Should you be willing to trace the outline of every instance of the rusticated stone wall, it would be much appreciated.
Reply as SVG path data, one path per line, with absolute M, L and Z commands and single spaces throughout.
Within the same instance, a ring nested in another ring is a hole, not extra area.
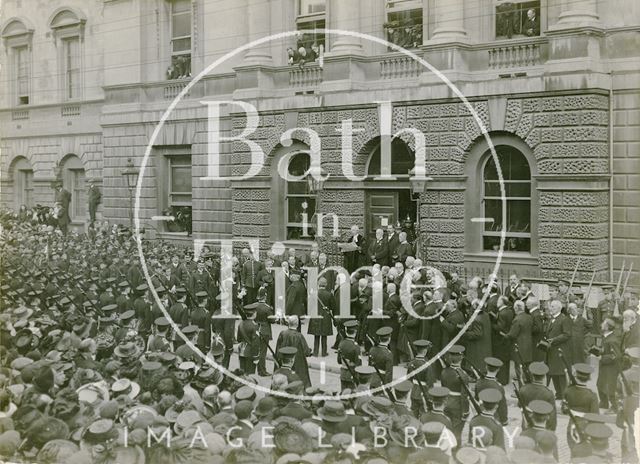
M 533 235 L 537 240 L 537 260 L 542 275 L 548 277 L 565 276 L 573 271 L 577 258 L 582 257 L 578 277 L 588 281 L 593 270 L 597 271 L 597 279 L 606 280 L 608 244 L 608 188 L 593 181 L 608 176 L 608 96 L 595 93 L 578 95 L 540 95 L 506 99 L 502 119 L 489 113 L 491 106 L 487 100 L 473 101 L 472 105 L 485 126 L 494 133 L 507 133 L 526 142 L 535 158 L 535 167 L 539 211 L 533 211 Z M 281 134 L 289 127 L 307 127 L 317 132 L 321 138 L 323 167 L 332 177 L 321 194 L 319 211 L 339 214 L 340 232 L 343 237 L 352 224 L 365 225 L 365 192 L 361 189 L 348 188 L 341 172 L 340 120 L 353 118 L 354 174 L 364 174 L 372 140 L 379 135 L 378 111 L 376 107 L 347 109 L 302 110 L 293 114 L 278 113 L 261 115 L 261 125 L 252 137 L 268 154 L 278 147 Z M 466 106 L 458 102 L 423 103 L 417 104 L 393 104 L 393 130 L 416 128 L 424 133 L 427 147 L 427 173 L 437 181 L 464 178 L 468 152 L 481 137 L 481 131 Z M 439 188 L 426 191 L 420 198 L 421 230 L 429 236 L 427 261 L 446 270 L 465 265 L 467 223 L 470 219 L 465 211 L 465 196 L 463 188 Z M 264 167 L 249 190 L 236 183 L 233 195 L 233 234 L 260 237 L 268 247 L 275 240 L 271 223 L 278 219 L 269 214 L 269 204 L 283 199 L 272 197 L 279 192 L 272 190 L 272 157 L 268 157 Z M 234 172 L 239 175 L 248 169 L 250 156 L 244 144 L 234 144 Z M 324 247 L 337 256 L 336 240 L 325 240 Z M 299 130 L 294 136 L 308 144 L 308 136 Z M 241 117 L 233 126 L 239 131 L 245 124 Z M 402 135 L 412 148 L 414 144 L 412 136 Z

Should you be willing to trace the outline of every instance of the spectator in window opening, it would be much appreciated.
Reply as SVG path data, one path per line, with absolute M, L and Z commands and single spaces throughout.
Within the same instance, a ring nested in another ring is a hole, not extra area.
M 300 60 L 300 56 L 298 52 L 291 47 L 288 47 L 287 50 L 288 60 L 288 64 L 292 65 L 297 64 Z
M 536 13 L 534 9 L 529 9 L 527 12 L 527 18 L 524 24 L 524 31 L 526 36 L 540 36 L 540 24 L 538 18 L 536 17 Z

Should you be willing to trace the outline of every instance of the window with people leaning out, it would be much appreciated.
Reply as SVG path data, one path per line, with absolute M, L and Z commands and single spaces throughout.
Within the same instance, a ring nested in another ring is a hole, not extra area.
M 191 76 L 191 36 L 192 32 L 191 25 L 191 0 L 173 0 L 171 3 L 171 19 L 170 23 L 171 31 L 171 62 L 166 72 L 166 78 L 170 80 L 175 79 L 186 78 Z
M 514 2 L 500 2 L 496 5 L 495 19 L 496 39 L 527 37 L 535 37 L 540 35 L 540 0 L 536 1 Z
M 407 49 L 415 48 L 423 44 L 423 10 L 421 8 L 409 10 L 395 11 L 389 9 L 387 12 L 387 21 L 384 25 L 386 40 L 394 44 Z
M 167 232 L 186 232 L 189 236 L 192 232 L 192 175 L 191 156 L 186 154 L 184 155 L 174 155 L 166 157 L 168 176 L 168 182 L 169 188 L 167 202 L 167 208 L 163 211 L 163 215 L 173 217 L 173 220 L 165 222 Z
M 317 63 L 322 67 L 322 59 L 325 48 L 325 36 L 324 32 L 319 32 L 326 26 L 325 16 L 326 6 L 324 0 L 299 0 L 298 7 L 298 12 L 296 20 L 296 27 L 299 33 L 296 46 L 287 47 L 287 61 L 289 65 L 294 65 L 303 66 L 307 63 Z

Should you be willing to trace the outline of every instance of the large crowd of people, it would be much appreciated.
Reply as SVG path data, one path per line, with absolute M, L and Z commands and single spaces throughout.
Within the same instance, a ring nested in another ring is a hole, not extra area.
M 152 290 L 139 263 L 137 244 L 125 228 L 97 223 L 85 234 L 75 234 L 33 214 L 1 213 L 1 220 L 0 459 L 13 462 L 70 463 L 183 463 L 200 462 L 275 463 L 447 463 L 558 462 L 560 441 L 568 444 L 572 462 L 611 462 L 610 437 L 620 436 L 622 462 L 638 462 L 634 434 L 640 372 L 640 339 L 637 291 L 606 285 L 602 302 L 589 308 L 580 289 L 563 280 L 549 286 L 549 298 L 542 302 L 533 292 L 531 283 L 513 275 L 508 286 L 501 289 L 492 276 L 478 276 L 466 282 L 455 273 L 437 273 L 418 259 L 406 233 L 392 225 L 368 243 L 355 225 L 349 239 L 355 246 L 344 254 L 345 274 L 331 268 L 322 249 L 268 251 L 262 259 L 245 248 L 237 257 L 205 249 L 200 253 L 159 240 L 142 240 Z M 313 385 L 307 358 L 327 357 L 332 349 L 337 351 L 341 385 Z M 514 391 L 521 417 L 517 429 L 508 428 L 508 399 Z M 558 430 L 558 415 L 569 417 L 567 430 Z M 395 366 L 403 366 L 409 374 L 401 379 L 394 376 Z M 312 268 L 318 269 L 317 287 L 309 282 Z M 317 299 L 317 317 L 311 317 L 310 301 Z M 284 292 L 279 296 L 277 281 L 284 278 Z M 348 300 L 348 318 L 339 308 Z M 232 271 L 222 279 L 224 265 Z

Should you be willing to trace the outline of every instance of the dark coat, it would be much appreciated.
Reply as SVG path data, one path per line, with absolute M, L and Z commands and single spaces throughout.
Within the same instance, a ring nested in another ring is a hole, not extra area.
M 291 283 L 286 292 L 285 313 L 287 315 L 293 315 L 302 316 L 307 314 L 307 309 L 306 305 L 307 299 L 307 293 L 304 284 L 300 281 L 296 281 Z
M 258 357 L 260 346 L 260 340 L 257 334 L 258 328 L 257 324 L 252 320 L 243 320 L 238 324 L 237 337 L 237 342 L 240 343 L 239 352 L 239 357 Z
M 414 252 L 413 247 L 409 242 L 404 242 L 406 243 L 401 243 L 398 245 L 397 252 L 397 261 L 395 262 L 400 262 L 404 264 L 405 261 L 408 256 L 414 256 Z
M 503 360 L 510 359 L 510 354 L 512 349 L 512 345 L 508 338 L 500 334 L 509 334 L 514 317 L 514 312 L 509 306 L 498 310 L 493 322 L 493 326 L 492 347 L 494 356 Z
M 529 364 L 532 360 L 532 351 L 533 347 L 532 342 L 532 327 L 533 323 L 531 315 L 523 312 L 514 317 L 511 328 L 507 334 L 509 339 L 513 342 L 517 343 L 521 359 L 522 363 Z
M 623 332 L 622 337 L 622 349 L 623 351 L 629 348 L 636 347 L 640 347 L 640 323 L 636 322 L 630 326 L 629 331 Z
M 316 336 L 329 336 L 333 334 L 333 326 L 331 317 L 328 313 L 334 314 L 336 310 L 334 297 L 326 288 L 320 288 L 318 291 L 318 316 L 322 317 L 310 319 L 307 333 Z
M 258 330 L 260 334 L 264 339 L 271 340 L 272 336 L 271 319 L 268 317 L 273 315 L 274 311 L 272 307 L 267 304 L 263 302 L 258 302 L 256 309 L 256 316 L 255 321 L 258 326 Z
M 538 342 L 540 342 L 544 336 L 544 321 L 542 311 L 540 308 L 530 313 L 532 318 L 532 343 L 533 347 L 532 356 L 532 362 L 544 362 L 546 359 L 546 355 L 545 351 L 538 348 L 537 346 Z
M 100 204 L 102 195 L 101 194 L 100 190 L 94 185 L 90 185 L 88 189 L 88 204 L 92 207 L 94 207 Z
M 346 242 L 355 242 L 355 244 L 361 248 L 360 250 L 349 252 L 344 253 L 344 266 L 347 270 L 350 273 L 354 272 L 360 266 L 364 265 L 364 249 L 365 241 L 362 235 L 358 234 L 357 236 L 351 236 Z
M 549 371 L 548 375 L 564 375 L 565 371 L 565 366 L 559 355 L 558 348 L 562 349 L 563 353 L 568 353 L 570 350 L 571 326 L 568 317 L 563 314 L 559 314 L 554 320 L 547 321 L 545 329 L 545 336 L 551 345 L 547 351 L 546 363 L 549 367 Z
M 444 319 L 441 323 L 443 331 L 443 336 L 442 345 L 444 346 L 456 336 L 460 331 L 465 322 L 464 316 L 460 310 L 457 309 L 449 313 L 444 316 Z
M 259 261 L 251 259 L 243 263 L 241 273 L 241 282 L 244 287 L 252 288 L 256 288 L 260 285 L 258 276 L 260 272 L 264 269 L 264 265 Z
M 567 353 L 568 359 L 572 364 L 579 363 L 584 363 L 586 359 L 585 340 L 585 336 L 589 333 L 592 323 L 580 315 L 574 320 L 569 316 L 569 320 L 571 328 L 570 351 Z
M 371 259 L 372 263 L 376 263 L 382 266 L 388 265 L 389 261 L 389 249 L 387 241 L 383 238 L 372 242 L 369 248 L 369 256 Z
M 283 347 L 288 346 L 297 348 L 297 351 L 293 367 L 293 371 L 302 381 L 306 387 L 310 386 L 309 368 L 306 357 L 311 354 L 312 351 L 308 345 L 304 336 L 296 330 L 291 329 L 287 329 L 279 334 L 276 346 L 276 353 Z
M 399 239 L 399 233 L 394 233 L 391 237 L 387 236 L 385 237 L 388 247 L 389 251 L 390 263 L 395 263 L 398 259 L 398 248 L 400 244 Z
M 434 302 L 432 301 L 427 304 L 421 312 L 415 304 L 414 309 L 417 314 L 431 318 L 429 319 L 421 319 L 421 326 L 420 337 L 429 341 L 433 344 L 431 350 L 434 353 L 439 352 L 444 345 L 444 337 L 442 325 L 437 314 L 441 313 L 443 304 L 442 302 Z
M 468 329 L 464 334 L 462 338 L 462 342 L 465 347 L 465 356 L 467 360 L 479 370 L 485 371 L 485 367 L 484 358 L 492 356 L 492 329 L 490 317 L 486 312 L 480 311 Z

